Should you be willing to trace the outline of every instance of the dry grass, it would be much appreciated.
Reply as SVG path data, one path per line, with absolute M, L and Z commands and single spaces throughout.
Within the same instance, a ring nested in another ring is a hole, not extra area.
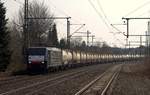
M 7 68 L 5 72 L 9 74 L 10 75 L 11 75 L 15 72 L 17 72 L 22 71 L 26 69 L 26 64 L 24 64 L 23 60 L 23 56 L 21 52 L 21 49 L 19 48 L 17 49 L 13 49 L 13 53 L 12 54 L 10 63 Z

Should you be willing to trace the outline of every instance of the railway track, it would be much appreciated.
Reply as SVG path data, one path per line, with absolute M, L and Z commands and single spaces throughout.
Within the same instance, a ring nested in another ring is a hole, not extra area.
M 77 92 L 75 95 L 108 95 L 106 94 L 107 92 L 107 91 L 109 88 L 114 79 L 115 79 L 117 78 L 122 67 L 122 65 L 116 65 L 118 66 L 114 66 L 114 67 L 109 69 L 109 70 L 106 71 L 95 79 L 88 84 Z
M 20 86 L 24 86 L 32 84 L 36 82 L 43 81 L 49 79 L 53 77 L 61 76 L 70 72 L 74 72 L 77 70 L 75 69 L 70 69 L 72 70 L 64 71 L 63 72 L 63 73 L 58 72 L 52 73 L 45 75 L 41 75 L 29 76 L 31 75 L 27 76 L 28 75 L 22 76 L 16 76 L 0 80 L 0 93 L 5 92 L 12 89 L 16 89 L 20 87 Z M 81 68 L 76 69 L 79 71 L 80 71 L 85 67 Z
M 42 75 L 30 76 L 24 75 L 26 76 L 16 76 L 4 79 L 0 80 L 0 85 L 13 84 L 11 83 L 17 82 L 21 82 L 30 80 L 34 78 L 34 79 L 37 78 L 42 77 Z
M 43 84 L 45 89 L 45 85 L 49 82 L 54 82 L 55 84 L 56 80 L 63 79 L 61 78 L 67 79 L 65 77 L 73 76 L 74 74 L 77 75 L 75 74 L 80 73 L 84 71 L 80 71 L 78 72 L 72 73 L 64 75 L 57 77 L 53 78 L 40 82 L 33 83 L 33 84 L 22 87 L 16 89 L 12 89 L 6 92 L 0 94 L 1 95 L 10 95 L 14 94 L 14 95 L 18 92 L 22 92 L 20 93 L 25 92 L 23 91 L 29 89 L 30 90 L 35 87 L 40 86 L 39 89 L 41 88 L 41 84 L 43 87 Z M 33 90 L 32 89 L 32 91 L 33 91 Z
M 53 86 L 65 81 L 70 80 L 73 78 L 84 75 L 85 74 L 93 70 L 92 69 L 92 68 L 95 69 L 99 67 L 97 66 L 93 67 L 95 68 L 92 67 L 88 67 L 84 70 L 82 70 L 74 72 L 67 74 L 66 74 L 52 78 L 44 80 L 44 81 L 37 82 L 32 84 L 21 87 L 9 89 L 8 91 L 3 92 L 2 91 L 0 95 L 17 95 L 15 94 L 19 95 L 23 95 L 22 94 L 26 95 L 30 95 L 44 89 L 49 87 L 52 86 Z

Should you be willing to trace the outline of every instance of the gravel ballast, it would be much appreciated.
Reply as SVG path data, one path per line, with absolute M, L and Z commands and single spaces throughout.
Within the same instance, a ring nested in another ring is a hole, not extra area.
M 125 64 L 122 69 L 118 77 L 113 83 L 111 88 L 112 89 L 108 91 L 109 94 L 107 95 L 150 95 L 150 80 L 149 76 L 145 72 L 146 69 L 145 64 L 141 64 L 138 62 L 133 62 L 129 64 Z

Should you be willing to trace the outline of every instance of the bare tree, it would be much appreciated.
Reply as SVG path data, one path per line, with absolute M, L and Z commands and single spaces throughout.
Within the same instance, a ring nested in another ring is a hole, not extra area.
M 12 55 L 11 58 L 10 62 L 11 62 L 7 69 L 7 72 L 14 72 L 25 69 L 25 64 L 22 64 L 23 62 L 22 50 L 23 42 L 22 44 L 23 41 L 21 33 L 20 35 L 21 31 L 19 32 L 16 31 L 20 30 L 22 30 L 17 28 L 19 28 L 18 25 L 14 24 L 14 22 L 9 22 L 8 27 L 10 28 L 8 28 L 10 32 L 11 38 L 10 43 L 9 47 L 10 45 L 10 50 L 12 51 L 11 54 Z
M 70 44 L 70 45 L 72 48 L 76 46 L 81 46 L 82 42 L 82 38 L 80 37 L 76 37 L 78 38 L 72 38 Z
M 10 22 L 8 26 L 9 26 L 9 30 L 11 31 L 11 43 L 10 45 L 12 53 L 11 59 L 11 63 L 10 66 L 8 66 L 9 71 L 16 71 L 24 69 L 25 65 L 23 61 L 23 52 L 22 50 L 24 42 L 24 34 L 23 30 L 24 20 L 24 7 L 20 8 L 18 15 L 15 16 L 13 21 Z M 48 33 L 47 31 L 51 29 L 54 23 L 54 20 L 52 19 L 39 19 L 41 20 L 33 19 L 29 19 L 29 25 L 28 29 L 29 33 L 30 43 L 31 46 L 38 46 L 43 44 L 43 41 L 45 45 L 46 44 L 47 38 L 46 38 Z M 34 18 L 39 17 L 37 18 L 44 17 L 53 17 L 53 15 L 49 12 L 48 7 L 44 5 L 44 3 L 37 2 L 36 0 L 32 1 L 34 2 L 29 3 L 29 17 L 33 17 Z
M 48 36 L 44 36 L 42 35 L 47 35 L 47 33 L 46 32 L 51 29 L 54 23 L 54 19 L 28 19 L 28 24 L 29 40 L 30 46 L 37 46 L 41 45 L 46 44 L 46 38 L 44 38 Z M 53 14 L 50 14 L 48 7 L 43 4 L 45 3 L 41 3 L 35 0 L 33 2 L 29 3 L 29 7 L 28 16 L 30 18 L 46 18 L 44 17 L 52 18 L 53 16 Z M 23 13 L 24 8 L 21 8 L 19 12 L 19 19 L 14 22 L 16 23 L 20 26 L 23 26 L 24 24 L 24 11 Z M 24 34 L 23 32 L 22 35 Z

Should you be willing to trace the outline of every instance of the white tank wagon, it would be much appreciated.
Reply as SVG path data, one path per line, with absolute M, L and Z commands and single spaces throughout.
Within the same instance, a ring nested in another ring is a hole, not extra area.
M 72 55 L 70 51 L 68 50 L 62 50 L 62 64 L 71 64 L 72 59 Z
M 92 61 L 92 54 L 88 53 L 87 53 L 86 57 L 86 61 L 87 63 L 91 63 Z
M 82 63 L 86 63 L 86 53 L 85 52 L 81 52 L 80 55 L 81 59 L 80 57 L 80 62 Z
M 81 59 L 80 52 L 76 52 L 76 59 L 74 60 L 77 60 L 76 63 L 81 63 L 80 60 L 81 62 L 80 57 Z

